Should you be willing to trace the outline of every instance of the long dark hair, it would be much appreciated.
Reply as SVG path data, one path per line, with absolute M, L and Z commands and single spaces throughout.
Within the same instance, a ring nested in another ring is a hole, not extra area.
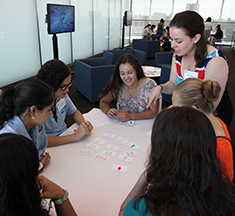
M 0 135 L 0 215 L 9 216 L 23 215 L 34 216 L 43 216 L 48 215 L 47 211 L 41 208 L 41 200 L 37 183 L 38 168 L 39 166 L 38 152 L 35 146 L 32 141 L 21 135 L 7 133 Z
M 188 215 L 234 215 L 235 209 L 235 188 L 232 182 L 222 173 L 220 163 L 216 155 L 216 137 L 212 126 L 208 118 L 201 112 L 189 107 L 173 107 L 162 111 L 155 120 L 153 127 L 151 139 L 151 150 L 147 167 L 147 180 L 150 184 L 150 188 L 148 192 L 136 200 L 135 205 L 144 197 L 146 201 L 146 213 L 149 209 L 153 215 L 171 215 L 175 216 Z
M 173 18 L 170 23 L 170 27 L 183 28 L 186 34 L 186 35 L 192 38 L 196 35 L 200 33 L 201 37 L 197 43 L 195 45 L 196 47 L 194 57 L 196 62 L 196 66 L 199 67 L 204 59 L 207 55 L 208 54 L 207 49 L 207 44 L 209 44 L 204 32 L 204 22 L 202 17 L 197 13 L 193 11 L 183 11 L 185 12 L 177 13 Z
M 27 109 L 34 105 L 39 109 L 37 110 L 41 110 L 48 106 L 52 104 L 54 100 L 54 91 L 50 86 L 43 82 L 34 78 L 32 78 L 20 82 L 14 86 L 3 89 L 2 95 L 0 97 L 0 129 L 3 127 L 5 122 L 11 119 L 16 115 L 19 116 L 24 113 Z
M 107 94 L 110 90 L 113 95 L 116 100 L 118 97 L 119 91 L 121 86 L 123 82 L 120 76 L 119 66 L 122 64 L 128 63 L 131 65 L 132 65 L 136 72 L 137 78 L 139 80 L 144 77 L 145 77 L 143 70 L 139 61 L 133 54 L 127 53 L 129 54 L 125 54 L 118 59 L 115 64 L 114 70 L 112 76 L 110 80 L 106 86 L 102 91 L 102 93 L 100 97 L 102 97 Z
M 71 72 L 67 65 L 63 64 L 65 63 L 61 61 L 56 59 L 52 59 L 54 60 L 50 60 L 45 63 L 38 72 L 37 76 L 36 77 L 46 83 L 52 87 L 55 91 L 61 87 L 61 83 L 71 74 Z

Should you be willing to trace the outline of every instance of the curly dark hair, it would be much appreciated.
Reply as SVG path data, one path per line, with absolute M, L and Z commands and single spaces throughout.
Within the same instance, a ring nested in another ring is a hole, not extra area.
M 61 87 L 61 83 L 71 74 L 71 72 L 68 66 L 64 64 L 65 63 L 61 61 L 56 59 L 52 59 L 54 60 L 50 60 L 45 63 L 38 72 L 37 76 L 36 77 L 46 83 L 50 85 L 55 91 Z
M 39 216 L 44 216 L 48 215 L 47 211 L 41 207 L 41 200 L 39 191 L 37 183 L 38 169 L 39 165 L 38 152 L 33 142 L 25 137 L 21 135 L 8 133 L 0 135 L 0 215 L 11 216 L 16 215 Z
M 234 215 L 235 209 L 235 186 L 221 170 L 221 165 L 216 155 L 216 136 L 212 125 L 209 119 L 201 112 L 190 107 L 173 107 L 162 111 L 155 120 L 153 127 L 151 138 L 151 150 L 147 167 L 147 180 L 151 186 L 147 193 L 136 199 L 134 207 L 136 208 L 139 201 L 144 198 L 146 202 L 146 214 L 149 210 L 154 216 L 167 215 L 178 216 L 193 215 L 197 216 L 206 215 Z

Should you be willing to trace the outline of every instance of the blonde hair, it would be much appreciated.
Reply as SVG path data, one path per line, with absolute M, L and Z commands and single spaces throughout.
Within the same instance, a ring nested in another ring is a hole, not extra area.
M 217 100 L 220 94 L 221 88 L 218 82 L 209 80 L 204 81 L 196 78 L 188 78 L 182 82 L 177 86 L 176 87 L 174 91 L 178 94 L 180 99 L 179 98 L 180 102 L 183 106 L 190 106 L 194 105 L 201 109 L 203 112 L 208 113 L 212 112 L 214 108 L 214 106 L 213 102 Z

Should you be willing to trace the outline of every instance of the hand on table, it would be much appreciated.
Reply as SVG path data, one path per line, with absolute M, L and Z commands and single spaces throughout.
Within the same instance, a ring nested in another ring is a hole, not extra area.
M 47 152 L 46 152 L 41 160 L 41 164 L 42 162 L 45 166 L 48 165 L 49 161 L 50 163 L 51 158 L 50 154 Z
M 74 136 L 74 141 L 77 141 L 81 139 L 85 136 L 89 134 L 93 128 L 93 127 L 89 121 L 84 122 L 86 123 L 81 123 L 78 128 L 76 132 L 75 132 L 73 136 Z
M 113 117 L 116 118 L 117 114 L 117 110 L 114 108 L 112 108 L 108 110 L 106 114 L 107 114 L 108 117 L 113 118 Z
M 120 121 L 124 122 L 130 120 L 130 113 L 129 113 L 125 111 L 119 110 L 121 111 L 117 111 L 117 119 Z
M 62 198 L 64 194 L 64 190 L 59 186 L 42 175 L 38 177 L 38 179 L 39 185 L 41 190 L 42 188 L 42 192 L 40 193 L 40 197 L 43 198 L 55 199 L 56 200 Z

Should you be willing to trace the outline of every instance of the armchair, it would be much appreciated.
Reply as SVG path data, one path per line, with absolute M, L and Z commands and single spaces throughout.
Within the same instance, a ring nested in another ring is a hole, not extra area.
M 104 50 L 103 53 L 103 58 L 104 56 L 107 60 L 107 64 L 115 64 L 116 60 L 123 55 L 127 53 L 130 53 L 137 57 L 140 62 L 141 65 L 146 65 L 146 53 L 142 51 L 134 49 L 125 49 L 123 50 Z
M 160 52 L 160 41 L 150 41 L 142 39 L 133 39 L 132 45 L 133 49 L 141 50 L 142 51 L 146 53 L 147 57 L 147 58 L 154 57 L 156 52 Z
M 164 66 L 171 67 L 172 59 L 172 58 L 174 51 L 171 51 L 167 52 L 159 52 L 155 53 L 155 57 L 154 66 L 156 67 L 160 67 Z
M 75 60 L 75 85 L 76 89 L 91 101 L 98 101 L 100 100 L 99 96 L 101 93 L 101 91 L 106 85 L 110 79 L 114 69 L 114 65 L 107 65 L 107 61 L 105 57 L 101 57 L 99 58 L 91 58 L 85 59 Z

